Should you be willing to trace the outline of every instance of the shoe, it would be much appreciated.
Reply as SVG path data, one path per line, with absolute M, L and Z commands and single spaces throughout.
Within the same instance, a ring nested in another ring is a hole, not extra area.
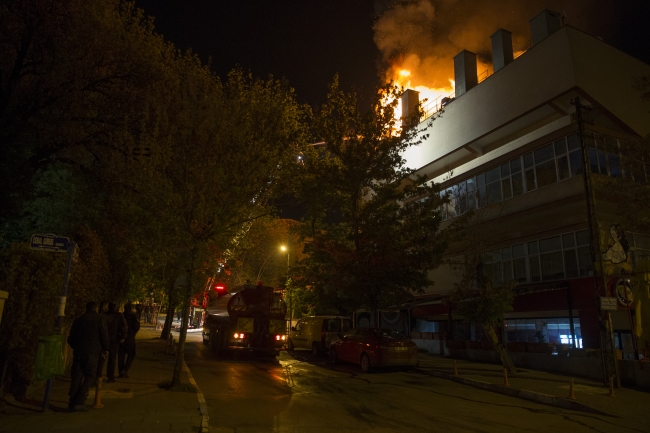
M 128 373 L 127 375 L 126 371 L 124 371 L 119 374 L 119 378 L 129 378 Z
M 112 379 L 108 379 L 107 383 L 115 383 L 116 381 L 114 378 Z
M 86 404 L 82 404 L 80 405 L 74 405 L 70 410 L 73 412 L 83 412 L 88 411 L 88 406 L 84 405 Z

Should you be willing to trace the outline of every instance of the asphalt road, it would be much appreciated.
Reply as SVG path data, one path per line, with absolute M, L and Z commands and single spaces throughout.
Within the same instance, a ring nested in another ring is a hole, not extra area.
M 345 364 L 329 365 L 325 358 L 314 358 L 308 351 L 282 352 L 277 360 L 248 359 L 244 356 L 219 359 L 200 341 L 200 334 L 188 335 L 186 361 L 207 401 L 210 418 L 210 432 L 246 433 L 269 432 L 285 433 L 402 432 L 615 432 L 649 431 L 618 418 L 569 411 L 512 398 L 414 372 L 391 369 L 362 374 L 358 366 Z

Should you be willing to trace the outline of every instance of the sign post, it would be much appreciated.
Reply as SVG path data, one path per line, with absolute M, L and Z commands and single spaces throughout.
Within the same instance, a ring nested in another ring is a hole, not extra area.
M 31 249 L 49 252 L 56 252 L 67 253 L 67 258 L 61 296 L 60 301 L 55 332 L 62 333 L 63 321 L 65 314 L 66 299 L 72 262 L 76 257 L 78 248 L 75 242 L 66 237 L 58 237 L 53 234 L 47 234 L 43 235 L 37 234 L 32 235 L 30 245 Z M 47 379 L 44 401 L 42 408 L 42 412 L 46 412 L 48 408 L 51 391 L 52 379 Z

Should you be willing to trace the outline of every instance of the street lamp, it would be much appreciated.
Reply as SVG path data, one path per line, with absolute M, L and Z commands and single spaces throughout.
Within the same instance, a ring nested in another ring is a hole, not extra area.
M 287 247 L 283 245 L 279 248 L 284 252 L 285 250 L 287 253 L 287 273 L 288 275 L 289 261 L 289 252 L 288 247 Z
M 289 300 L 289 307 L 290 319 L 289 330 L 291 330 L 291 327 L 293 323 L 293 322 L 292 299 L 290 285 L 288 290 Z M 288 269 L 289 271 L 290 261 L 289 262 L 290 255 L 289 250 L 287 246 L 283 245 L 281 246 L 280 247 L 281 251 L 285 252 L 286 250 L 287 254 L 287 284 L 289 280 Z

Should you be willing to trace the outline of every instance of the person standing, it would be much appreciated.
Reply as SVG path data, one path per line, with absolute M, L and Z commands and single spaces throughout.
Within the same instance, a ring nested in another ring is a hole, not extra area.
M 139 322 L 141 319 L 142 313 L 143 307 L 144 306 L 140 303 L 136 304 L 136 312 L 138 320 Z
M 85 404 L 90 386 L 94 383 L 99 358 L 106 355 L 109 348 L 110 341 L 106 322 L 104 317 L 96 312 L 97 302 L 87 302 L 85 314 L 74 320 L 67 341 L 73 350 L 73 359 L 71 373 L 72 377 L 69 394 L 69 411 L 87 411 L 88 407 Z
M 149 304 L 146 304 L 144 307 L 145 324 L 148 324 L 149 322 L 149 314 L 150 309 Z
M 110 342 L 108 352 L 108 357 L 106 361 L 107 367 L 107 374 L 108 379 L 107 383 L 115 383 L 115 374 L 116 362 L 119 349 L 119 344 L 124 341 L 127 335 L 127 325 L 124 316 L 117 309 L 116 303 L 112 301 L 108 303 L 108 311 L 103 314 L 107 326 Z M 97 371 L 97 377 L 102 377 L 104 363 L 104 359 L 100 359 Z
M 123 314 L 127 324 L 128 329 L 126 337 L 124 341 L 120 343 L 118 355 L 118 369 L 120 378 L 128 378 L 128 371 L 136 355 L 136 350 L 135 337 L 140 328 L 140 323 L 136 315 L 132 310 L 131 303 L 125 305 Z

